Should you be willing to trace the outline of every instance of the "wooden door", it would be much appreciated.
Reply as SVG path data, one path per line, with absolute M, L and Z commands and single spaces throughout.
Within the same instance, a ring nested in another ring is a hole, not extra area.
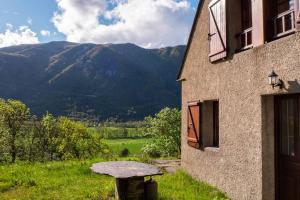
M 300 117 L 299 119 L 300 107 L 300 95 L 286 95 L 282 96 L 276 97 L 275 111 L 276 115 L 276 142 L 277 140 L 276 149 L 276 169 L 277 173 L 276 180 L 276 194 L 277 200 L 300 200 L 300 134 L 299 125 Z

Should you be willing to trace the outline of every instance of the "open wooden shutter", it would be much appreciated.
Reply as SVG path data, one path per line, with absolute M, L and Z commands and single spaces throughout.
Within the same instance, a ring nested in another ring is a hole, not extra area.
M 198 102 L 194 102 L 196 103 L 190 103 L 188 106 L 188 118 L 187 137 L 187 141 L 189 145 L 195 148 L 200 148 L 200 143 L 201 145 L 200 138 L 201 138 L 200 131 L 200 103 Z
M 209 57 L 211 62 L 219 60 L 225 58 L 227 55 L 227 49 L 226 28 L 226 0 L 212 0 L 209 5 L 210 23 L 210 32 L 208 36 L 210 45 L 210 50 Z
M 295 24 L 296 30 L 298 30 L 299 32 L 300 28 L 300 0 L 294 0 L 295 17 Z

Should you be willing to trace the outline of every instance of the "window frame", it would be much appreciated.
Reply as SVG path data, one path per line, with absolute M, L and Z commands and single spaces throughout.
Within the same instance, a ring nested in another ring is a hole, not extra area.
M 219 101 L 213 101 L 213 147 L 219 148 Z

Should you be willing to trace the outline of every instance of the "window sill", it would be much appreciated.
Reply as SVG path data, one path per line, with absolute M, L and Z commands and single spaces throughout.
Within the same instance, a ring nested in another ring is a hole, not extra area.
M 219 152 L 219 149 L 221 148 L 217 147 L 206 147 L 205 146 L 204 151 Z
M 277 35 L 273 37 L 271 41 L 268 42 L 270 42 L 283 38 L 296 33 L 295 29 L 290 30 L 292 31 L 288 31 Z
M 253 45 L 249 45 L 249 46 L 237 49 L 235 52 L 236 54 L 239 53 L 249 50 L 254 48 Z

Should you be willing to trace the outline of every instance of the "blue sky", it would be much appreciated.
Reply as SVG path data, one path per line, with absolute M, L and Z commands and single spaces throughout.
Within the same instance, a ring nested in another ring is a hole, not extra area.
M 198 0 L 107 0 L 2 0 L 0 5 L 0 47 L 26 43 L 32 43 L 47 42 L 55 40 L 65 40 L 75 42 L 110 43 L 119 43 L 130 42 L 148 48 L 173 45 L 185 43 L 192 24 L 196 8 L 198 4 Z M 170 34 L 175 36 L 170 38 Z

